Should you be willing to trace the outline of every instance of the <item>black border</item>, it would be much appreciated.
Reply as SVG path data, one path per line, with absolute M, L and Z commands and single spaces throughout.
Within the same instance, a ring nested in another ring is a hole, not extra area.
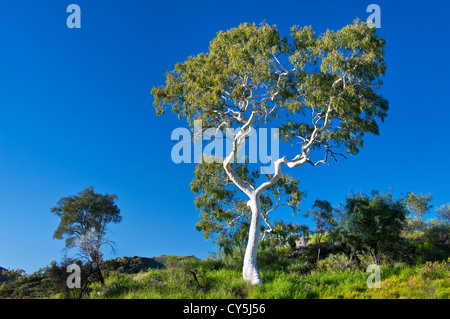
M 0 303 L 0 308 L 6 315 L 8 310 L 15 316 L 29 313 L 33 315 L 44 314 L 65 317 L 73 316 L 79 318 L 95 315 L 99 315 L 103 318 L 110 315 L 123 316 L 123 314 L 144 316 L 144 318 L 164 318 L 168 316 L 176 318 L 276 318 L 280 316 L 299 317 L 297 318 L 316 316 L 320 317 L 327 316 L 361 317 L 368 316 L 404 315 L 415 314 L 425 310 L 431 314 L 441 312 L 446 313 L 450 305 L 449 300 L 427 300 L 407 299 L 397 300 L 387 299 L 383 300 L 353 299 L 315 299 L 311 300 L 287 299 L 182 299 L 94 299 L 74 300 L 52 299 L 2 299 Z M 209 313 L 184 313 L 185 306 L 189 307 L 194 306 L 213 306 L 217 309 L 214 316 Z M 248 308 L 263 309 L 264 313 L 237 313 L 237 306 L 230 306 L 232 313 L 228 312 L 228 305 L 244 305 Z

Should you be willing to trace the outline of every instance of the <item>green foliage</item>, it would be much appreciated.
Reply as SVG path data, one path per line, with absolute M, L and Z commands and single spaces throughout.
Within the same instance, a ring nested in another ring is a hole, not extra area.
M 251 286 L 242 279 L 239 270 L 230 268 L 229 255 L 220 260 L 212 259 L 201 260 L 190 258 L 178 259 L 177 266 L 158 269 L 150 269 L 136 273 L 110 272 L 106 275 L 104 286 L 97 282 L 91 284 L 88 299 L 116 299 L 141 298 L 172 299 L 178 298 L 191 299 L 196 298 L 203 299 L 272 298 L 305 299 L 328 298 L 361 298 L 386 299 L 409 298 L 433 298 L 448 299 L 450 295 L 450 259 L 437 262 L 428 262 L 422 265 L 409 265 L 405 263 L 398 263 L 381 267 L 381 289 L 368 289 L 366 282 L 368 275 L 364 267 L 358 266 L 358 261 L 351 259 L 344 254 L 333 254 L 319 262 L 317 266 L 307 263 L 296 257 L 291 257 L 275 251 L 265 251 L 266 255 L 259 261 L 265 263 L 263 277 L 265 284 L 260 286 Z M 55 292 L 53 283 L 48 276 L 49 266 L 45 269 L 30 275 L 22 275 L 18 279 L 0 284 L 0 298 L 61 298 L 65 295 Z M 199 286 L 193 279 L 193 275 L 185 270 L 195 270 Z
M 60 223 L 54 233 L 53 238 L 60 239 L 66 238 L 66 247 L 73 247 L 76 239 L 85 234 L 93 228 L 100 236 L 104 236 L 110 223 L 118 223 L 123 219 L 120 215 L 120 211 L 115 203 L 117 197 L 115 194 L 109 195 L 107 194 L 103 195 L 94 192 L 93 187 L 89 187 L 76 195 L 65 197 L 59 200 L 57 205 L 50 210 L 60 219 Z
M 256 119 L 263 121 L 276 118 L 283 113 L 292 115 L 302 113 L 309 109 L 324 110 L 330 102 L 335 110 L 331 116 L 340 122 L 340 130 L 329 130 L 322 132 L 320 138 L 324 143 L 333 140 L 338 144 L 346 147 L 348 152 L 357 153 L 362 144 L 362 137 L 367 133 L 378 134 L 377 118 L 385 119 L 388 102 L 375 92 L 382 82 L 379 78 L 385 73 L 384 52 L 385 41 L 376 35 L 375 28 L 370 28 L 366 23 L 356 20 L 353 24 L 336 31 L 329 30 L 321 36 L 316 36 L 311 27 L 291 27 L 290 37 L 282 37 L 276 26 L 249 24 L 245 23 L 226 32 L 220 31 L 210 44 L 208 52 L 189 57 L 185 62 L 176 64 L 173 71 L 166 73 L 166 86 L 153 88 L 154 104 L 157 114 L 163 114 L 168 104 L 179 117 L 185 117 L 192 126 L 195 120 L 201 120 L 209 127 L 218 127 L 224 120 L 228 120 L 230 125 L 239 124 L 239 120 L 231 114 L 226 112 L 228 107 L 237 107 L 246 105 L 245 110 L 259 111 Z M 287 141 L 300 133 L 312 132 L 312 126 L 305 123 L 289 121 L 280 132 Z M 270 99 L 253 99 L 253 91 L 259 91 L 263 97 L 278 93 Z M 279 62 L 285 60 L 290 62 L 293 72 L 287 72 L 288 76 L 278 76 L 289 69 Z M 280 107 L 276 113 L 268 112 L 274 102 Z
M 450 270 L 450 256 L 446 261 L 439 263 L 441 262 L 432 262 L 428 261 L 417 271 L 418 273 L 422 279 L 429 279 L 433 280 L 440 279 L 448 279 L 448 274 Z
M 417 246 L 416 255 L 419 262 L 432 261 L 441 261 L 446 259 L 450 254 L 450 224 L 445 223 L 441 220 L 429 220 L 426 225 L 427 226 Z
M 115 203 L 117 197 L 114 193 L 113 195 L 95 193 L 93 187 L 89 187 L 73 196 L 63 197 L 51 211 L 60 218 L 60 222 L 53 236 L 55 239 L 66 239 L 66 248 L 78 247 L 80 254 L 79 256 L 87 261 L 91 266 L 95 268 L 102 283 L 103 279 L 100 267 L 103 261 L 103 257 L 101 252 L 102 246 L 109 245 L 114 250 L 113 242 L 107 239 L 106 236 L 109 224 L 121 222 L 120 210 Z
M 15 269 L 9 270 L 5 269 L 1 269 L 1 271 L 0 275 L 2 275 L 2 278 L 5 278 L 5 280 L 16 280 L 26 273 L 25 272 L 23 269 Z
M 196 226 L 197 230 L 203 232 L 205 239 L 212 238 L 219 248 L 228 252 L 233 247 L 243 247 L 245 238 L 247 237 L 250 211 L 241 195 L 240 197 L 235 188 L 225 187 L 230 183 L 222 165 L 215 163 L 203 162 L 198 164 L 194 172 L 195 176 L 191 184 L 191 189 L 196 195 L 194 203 L 197 209 L 201 209 L 200 219 Z M 250 173 L 245 165 L 236 164 L 235 169 L 240 176 L 246 180 L 251 180 L 257 177 L 257 172 Z
M 363 269 L 367 269 L 368 266 L 372 264 L 377 264 L 377 261 L 370 253 L 366 252 L 357 252 L 356 255 L 358 263 L 359 268 Z
M 105 261 L 102 265 L 102 269 L 107 272 L 111 272 L 116 271 L 114 272 L 129 273 L 137 273 L 146 269 L 150 267 L 140 258 L 119 258 L 117 259 L 109 260 Z
M 305 217 L 313 216 L 314 221 L 315 225 L 315 229 L 314 234 L 318 244 L 320 244 L 322 240 L 326 234 L 332 232 L 334 227 L 336 226 L 336 222 L 334 218 L 334 210 L 331 204 L 327 201 L 320 200 L 316 200 L 313 205 L 311 209 L 306 211 Z M 317 259 L 320 260 L 320 247 L 318 247 Z
M 245 23 L 226 31 L 220 31 L 210 43 L 208 52 L 188 57 L 186 61 L 176 64 L 173 70 L 166 73 L 165 85 L 151 89 L 154 99 L 153 104 L 158 115 L 164 114 L 168 106 L 180 118 L 186 118 L 193 131 L 197 120 L 202 122 L 202 131 L 214 128 L 221 130 L 237 127 L 244 130 L 266 126 L 270 121 L 286 119 L 279 124 L 281 137 L 285 142 L 302 144 L 301 153 L 306 162 L 310 163 L 309 152 L 314 149 L 321 149 L 335 157 L 336 153 L 330 149 L 340 148 L 351 154 L 357 154 L 363 145 L 363 137 L 368 134 L 379 134 L 377 121 L 386 119 L 389 103 L 377 92 L 382 83 L 381 78 L 385 74 L 384 51 L 385 41 L 376 34 L 376 30 L 360 20 L 356 20 L 351 24 L 337 31 L 327 30 L 323 35 L 316 35 L 311 27 L 291 27 L 289 36 L 282 36 L 276 26 L 251 24 Z M 232 182 L 220 164 L 200 162 L 197 166 L 191 188 L 196 195 L 195 204 L 201 211 L 200 221 L 196 224 L 198 231 L 203 231 L 205 238 L 212 238 L 221 250 L 228 253 L 235 247 L 243 249 L 249 223 L 250 211 L 246 204 L 246 199 L 237 189 L 236 180 L 241 180 L 240 190 L 244 184 L 252 187 L 259 179 L 268 182 L 254 170 L 248 169 L 248 163 L 225 166 L 231 171 L 237 173 Z M 283 205 L 289 205 L 295 214 L 304 195 L 298 188 L 298 180 L 281 174 L 276 184 L 260 195 L 262 210 L 261 214 L 267 226 L 261 230 L 266 235 L 272 228 L 267 215 L 275 209 Z
M 334 215 L 334 210 L 330 202 L 321 200 L 316 200 L 313 205 L 311 209 L 307 210 L 305 216 L 306 217 L 312 216 L 314 220 L 315 224 L 315 237 L 319 244 L 321 242 L 322 238 L 326 233 L 330 232 L 332 228 L 335 224 Z
M 427 223 L 423 220 L 415 218 L 407 217 L 406 222 L 403 228 L 403 233 L 406 237 L 417 236 L 423 236 L 424 233 L 427 227 Z
M 345 205 L 341 213 L 342 232 L 341 235 L 345 243 L 355 251 L 367 250 L 371 253 L 375 260 L 380 261 L 379 251 L 389 251 L 392 244 L 400 241 L 400 237 L 406 218 L 407 213 L 402 200 L 394 200 L 390 194 L 384 195 L 374 192 L 372 197 L 357 194 L 347 197 Z
M 47 271 L 46 276 L 53 284 L 53 291 L 59 294 L 66 299 L 80 299 L 88 297 L 92 289 L 91 284 L 95 282 L 103 283 L 104 279 L 102 274 L 98 270 L 97 268 L 90 263 L 84 263 L 80 260 L 73 260 L 69 258 L 65 258 L 60 265 L 53 261 Z M 67 285 L 67 280 L 71 273 L 67 272 L 67 267 L 71 264 L 77 264 L 80 268 L 80 288 L 74 288 L 70 289 Z
M 286 248 L 288 252 L 292 252 L 296 247 L 296 240 L 302 238 L 307 241 L 309 237 L 309 230 L 307 226 L 295 224 L 291 222 L 287 224 L 280 220 L 274 222 L 271 231 L 267 233 L 264 239 L 260 244 L 262 249 L 271 249 Z
M 329 255 L 326 259 L 320 260 L 317 263 L 317 270 L 321 270 L 342 271 L 356 268 L 355 262 L 350 259 L 349 257 L 342 253 L 334 255 L 334 254 Z
M 441 206 L 436 209 L 436 212 L 441 220 L 445 223 L 448 224 L 450 224 L 450 203 L 449 203 Z
M 332 240 L 331 239 L 329 235 L 330 234 L 325 233 L 324 234 L 319 236 L 320 235 L 316 234 L 311 235 L 310 240 L 310 241 L 312 244 L 316 244 L 319 243 L 319 238 L 320 240 L 320 242 L 325 242 Z
M 32 274 L 28 275 L 23 272 L 23 270 L 11 270 L 10 272 L 18 276 L 12 275 L 8 281 L 0 282 L 0 299 L 34 299 L 47 298 L 52 292 L 53 286 L 47 275 L 48 271 L 48 266 Z
M 191 183 L 191 189 L 196 195 L 194 202 L 196 207 L 200 212 L 200 219 L 196 225 L 196 229 L 203 232 L 205 239 L 212 238 L 217 247 L 226 254 L 230 254 L 233 248 L 238 248 L 242 255 L 246 244 L 251 216 L 251 212 L 247 204 L 247 199 L 238 190 L 230 180 L 221 164 L 204 161 L 198 164 L 194 173 L 194 178 Z M 283 173 L 277 183 L 268 189 L 266 193 L 261 196 L 261 206 L 265 214 L 278 207 L 283 196 L 284 201 L 283 205 L 289 206 L 292 210 L 293 216 L 298 211 L 300 203 L 305 195 L 298 187 L 298 180 L 288 176 Z M 276 221 L 268 237 L 273 237 L 285 239 L 296 234 L 304 231 L 304 227 L 292 224 L 286 225 L 280 221 Z M 247 165 L 236 163 L 232 166 L 241 179 L 252 183 L 261 176 L 257 170 L 250 171 Z M 261 232 L 268 231 L 268 226 L 262 226 Z M 267 215 L 263 216 L 268 219 Z
M 450 224 L 446 223 L 441 220 L 436 220 L 432 219 L 427 222 L 427 227 L 424 236 L 429 242 L 436 246 L 450 244 Z
M 423 218 L 428 211 L 434 206 L 430 204 L 430 203 L 432 199 L 431 194 L 419 194 L 417 195 L 412 192 L 409 192 L 406 197 L 405 202 L 406 205 L 411 213 L 415 215 L 415 217 L 419 219 L 419 220 L 423 220 Z

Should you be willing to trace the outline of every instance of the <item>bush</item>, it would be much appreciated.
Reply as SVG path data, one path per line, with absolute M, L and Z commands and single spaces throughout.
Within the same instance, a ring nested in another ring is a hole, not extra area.
M 424 236 L 425 238 L 436 246 L 448 244 L 450 243 L 450 225 L 442 222 L 437 222 L 434 220 L 432 220 L 428 222 L 427 229 L 425 232 Z
M 429 279 L 431 280 L 442 279 L 448 277 L 448 273 L 450 270 L 450 258 L 448 258 L 447 262 L 440 263 L 438 262 L 427 262 L 420 268 L 417 271 L 421 278 L 425 280 Z
M 349 269 L 354 269 L 356 268 L 356 264 L 349 257 L 342 253 L 338 254 L 333 254 L 329 255 L 326 259 L 320 260 L 317 263 L 317 269 L 323 271 L 331 270 L 332 271 L 343 271 Z
M 390 194 L 382 195 L 373 191 L 371 198 L 365 195 L 353 195 L 346 198 L 346 202 L 342 209 L 341 218 L 341 226 L 342 230 L 341 235 L 343 241 L 355 251 L 365 250 L 370 251 L 374 258 L 379 262 L 380 253 L 391 250 L 392 245 L 399 241 L 406 217 L 407 211 L 402 200 L 394 200 Z
M 359 252 L 356 254 L 359 264 L 359 266 L 363 269 L 367 269 L 368 266 L 372 264 L 376 264 L 376 261 L 370 253 L 366 252 Z

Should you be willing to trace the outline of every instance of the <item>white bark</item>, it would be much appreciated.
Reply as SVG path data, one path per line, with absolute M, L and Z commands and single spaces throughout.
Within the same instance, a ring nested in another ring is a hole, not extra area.
M 240 150 L 245 144 L 246 138 L 251 135 L 253 130 L 252 123 L 256 113 L 252 111 L 252 114 L 246 124 L 242 126 L 238 133 L 236 135 L 233 142 L 233 148 L 229 155 L 224 159 L 223 164 L 224 169 L 230 179 L 237 187 L 251 198 L 254 192 L 254 190 L 252 186 L 245 183 L 236 173 L 231 166 L 231 163 Z
M 330 100 L 327 109 L 324 113 L 320 113 L 314 116 L 314 109 L 313 112 L 313 121 L 314 129 L 309 138 L 303 138 L 302 152 L 291 159 L 284 157 L 278 159 L 274 161 L 275 171 L 274 175 L 267 181 L 256 188 L 241 179 L 231 166 L 232 161 L 246 142 L 246 138 L 250 136 L 253 129 L 252 125 L 258 111 L 252 111 L 251 115 L 248 120 L 242 115 L 242 108 L 247 112 L 248 103 L 248 99 L 254 98 L 252 88 L 248 87 L 251 93 L 246 102 L 239 111 L 230 111 L 233 113 L 239 113 L 234 118 L 244 124 L 234 138 L 232 152 L 223 160 L 223 167 L 231 181 L 243 192 L 250 198 L 247 204 L 250 208 L 252 213 L 247 246 L 244 259 L 243 270 L 243 278 L 247 281 L 254 285 L 262 284 L 262 280 L 257 267 L 257 253 L 260 234 L 260 226 L 262 211 L 260 197 L 263 191 L 272 186 L 278 181 L 281 175 L 281 167 L 284 163 L 290 168 L 297 167 L 306 163 L 310 163 L 314 165 L 310 160 L 309 155 L 314 144 L 318 142 L 317 140 L 319 133 L 328 128 L 331 124 L 330 116 L 332 109 L 332 97 Z M 278 93 L 278 89 L 273 95 L 267 94 L 263 100 L 273 100 Z M 282 76 L 285 76 L 290 72 L 283 68 L 284 72 L 279 75 L 277 86 L 279 87 L 279 83 Z M 266 116 L 273 112 L 277 106 L 275 105 Z M 224 125 L 228 126 L 230 122 L 223 122 L 220 126 Z M 318 127 L 319 121 L 323 121 L 322 125 Z M 326 155 L 330 152 L 328 147 Z M 262 215 L 266 219 L 268 215 Z M 282 68 L 279 61 L 275 58 Z M 338 83 L 337 80 L 333 85 Z M 326 158 L 322 162 L 326 162 Z
M 253 285 L 257 285 L 262 284 L 262 279 L 258 270 L 257 265 L 257 253 L 260 233 L 261 207 L 259 196 L 257 197 L 254 196 L 247 204 L 251 208 L 252 216 L 249 230 L 249 234 L 247 246 L 244 258 L 243 269 L 243 277 L 246 281 L 251 283 Z
M 250 185 L 245 183 L 230 166 L 233 159 L 239 151 L 245 144 L 246 138 L 252 133 L 252 123 L 256 113 L 252 113 L 249 120 L 246 123 L 238 132 L 235 137 L 232 150 L 223 162 L 223 166 L 228 176 L 235 185 L 249 197 L 248 205 L 252 213 L 247 246 L 244 258 L 243 269 L 243 279 L 254 285 L 262 284 L 262 280 L 256 264 L 257 260 L 257 254 L 259 239 L 261 212 L 260 195 L 256 196 L 254 188 Z
M 223 162 L 223 166 L 230 180 L 242 191 L 249 197 L 248 205 L 252 213 L 247 246 L 244 258 L 243 271 L 243 279 L 254 285 L 262 284 L 262 279 L 257 267 L 257 253 L 260 234 L 260 225 L 262 212 L 260 200 L 260 196 L 264 190 L 271 187 L 277 182 L 281 175 L 281 166 L 284 164 L 291 168 L 299 166 L 310 161 L 309 154 L 312 146 L 316 141 L 318 133 L 329 126 L 329 114 L 331 110 L 330 105 L 324 117 L 324 123 L 321 127 L 317 127 L 315 122 L 315 128 L 311 135 L 310 139 L 304 143 L 301 154 L 297 155 L 292 159 L 285 157 L 280 158 L 274 162 L 275 172 L 271 179 L 260 185 L 257 189 L 243 181 L 231 167 L 231 163 L 233 159 L 239 151 L 245 144 L 246 139 L 251 133 L 253 129 L 252 124 L 257 112 L 252 112 L 250 117 L 241 128 L 234 138 L 233 149 Z

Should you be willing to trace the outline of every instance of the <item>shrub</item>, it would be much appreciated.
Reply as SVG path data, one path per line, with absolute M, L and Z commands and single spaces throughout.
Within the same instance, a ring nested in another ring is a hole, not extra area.
M 378 262 L 381 254 L 380 253 L 391 249 L 392 245 L 399 241 L 401 232 L 406 218 L 407 211 L 402 200 L 394 200 L 391 194 L 387 194 L 383 195 L 373 191 L 372 197 L 357 194 L 347 197 L 345 205 L 342 209 L 341 216 L 341 226 L 343 230 L 341 235 L 345 243 L 355 251 L 364 249 L 369 251 Z
M 432 280 L 440 279 L 448 277 L 448 273 L 450 270 L 450 257 L 447 262 L 440 263 L 438 262 L 432 262 L 428 261 L 420 268 L 417 271 L 421 278 L 425 280 L 429 279 Z
M 438 246 L 448 244 L 450 243 L 450 225 L 443 222 L 438 222 L 434 220 L 432 220 L 428 222 L 427 229 L 425 232 L 424 237 L 430 242 L 434 244 L 432 245 Z
M 356 265 L 355 264 L 349 257 L 342 253 L 338 254 L 330 254 L 326 259 L 320 260 L 317 263 L 317 268 L 318 270 L 322 270 L 343 271 L 347 269 L 354 269 Z
M 376 261 L 374 257 L 370 253 L 366 252 L 358 252 L 356 254 L 359 264 L 359 265 L 362 269 L 366 269 L 369 265 L 374 264 L 376 264 Z

